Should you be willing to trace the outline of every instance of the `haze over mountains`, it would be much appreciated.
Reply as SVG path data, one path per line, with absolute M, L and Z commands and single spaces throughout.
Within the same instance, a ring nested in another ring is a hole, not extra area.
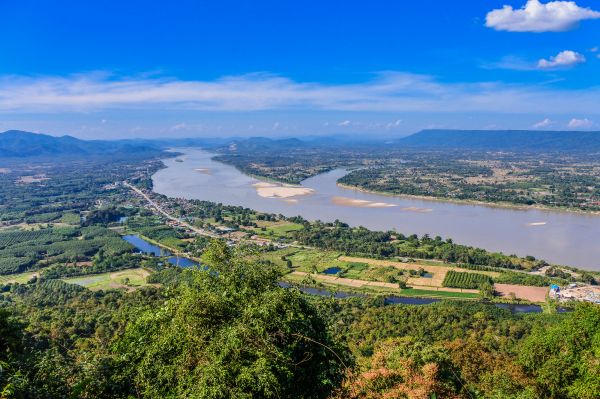
M 211 147 L 234 144 L 240 148 L 251 149 L 271 149 L 326 145 L 383 145 L 427 149 L 452 149 L 493 151 L 562 152 L 583 152 L 592 153 L 600 151 L 600 132 L 562 131 L 542 131 L 514 130 L 500 131 L 478 130 L 424 130 L 404 138 L 390 141 L 347 140 L 343 137 L 327 137 L 300 139 L 295 138 L 277 139 L 258 137 L 245 139 L 203 138 L 175 139 L 138 139 L 113 141 L 93 140 L 83 140 L 67 135 L 60 137 L 14 130 L 10 130 L 0 134 L 0 157 L 27 157 L 65 155 L 84 156 L 127 152 L 131 154 L 157 151 L 170 147 L 198 146 Z
M 397 141 L 401 144 L 412 147 L 427 148 L 454 148 L 480 150 L 528 151 L 582 151 L 591 152 L 600 151 L 600 132 L 564 131 L 499 130 L 424 130 Z
M 0 157 L 24 157 L 68 155 L 77 156 L 102 155 L 124 152 L 137 153 L 152 151 L 156 151 L 156 147 L 140 143 L 135 144 L 127 141 L 120 141 L 82 140 L 68 135 L 57 137 L 44 134 L 34 133 L 15 130 L 10 130 L 0 134 Z

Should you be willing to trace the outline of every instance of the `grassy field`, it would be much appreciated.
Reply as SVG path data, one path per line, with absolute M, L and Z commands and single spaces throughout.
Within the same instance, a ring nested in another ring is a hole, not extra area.
M 0 284 L 16 283 L 23 284 L 27 283 L 33 276 L 38 275 L 39 271 L 35 271 L 37 272 L 27 272 L 15 274 L 8 275 L 4 275 L 0 276 Z
M 315 272 L 321 272 L 330 267 L 347 267 L 347 262 L 339 261 L 340 252 L 310 249 L 288 248 L 279 250 L 261 254 L 261 259 L 269 260 L 275 264 L 282 267 L 286 267 L 287 260 L 292 262 L 292 266 L 295 270 L 312 273 Z M 284 256 L 286 260 L 282 260 Z
M 478 271 L 474 271 L 451 266 L 446 264 L 419 261 L 414 263 L 410 263 L 355 257 L 345 256 L 341 256 L 339 260 L 352 263 L 364 263 L 371 267 L 387 270 L 390 268 L 396 268 L 402 270 L 417 270 L 422 269 L 426 272 L 431 274 L 430 278 L 416 277 L 411 277 L 407 280 L 409 285 L 441 287 L 444 279 L 449 270 L 460 272 L 466 272 L 486 275 L 492 277 L 496 277 L 500 274 L 498 272 Z
M 295 274 L 289 274 L 284 277 L 285 281 L 297 284 L 305 284 L 310 281 L 313 282 L 308 284 L 327 289 L 333 292 L 344 292 L 371 295 L 394 295 L 410 297 L 421 297 L 455 299 L 476 299 L 480 296 L 475 293 L 450 292 L 439 290 L 428 290 L 409 288 L 403 289 L 374 285 L 344 285 L 336 284 L 335 280 L 328 276 L 316 276 L 318 280 L 305 275 Z
M 262 258 L 268 260 L 281 267 L 283 271 L 287 270 L 315 274 L 321 274 L 329 268 L 336 268 L 340 269 L 337 277 L 374 282 L 395 283 L 406 280 L 408 284 L 419 288 L 430 287 L 437 292 L 437 288 L 442 288 L 442 282 L 448 270 L 462 270 L 437 263 L 435 266 L 421 263 L 406 263 L 345 256 L 339 252 L 313 249 L 288 248 L 266 253 L 261 255 Z M 411 270 L 417 271 L 421 269 L 430 274 L 426 277 L 419 277 L 415 275 L 407 275 L 406 272 Z M 287 268 L 287 261 L 291 262 L 292 270 Z M 482 272 L 482 274 L 499 274 L 491 272 Z
M 117 288 L 131 290 L 146 285 L 146 277 L 151 273 L 147 270 L 142 268 L 137 268 L 114 272 L 109 272 L 100 274 L 81 276 L 62 279 L 66 282 L 83 286 L 91 290 L 104 290 Z
M 302 225 L 294 223 L 282 222 L 256 221 L 257 228 L 252 229 L 255 234 L 267 238 L 291 238 L 289 233 L 295 231 L 302 229 L 303 227 Z
M 426 290 L 410 288 L 400 290 L 400 295 L 407 296 L 417 296 L 430 297 L 451 298 L 455 298 L 474 299 L 479 297 L 479 294 L 474 293 L 456 292 L 450 292 L 439 290 Z

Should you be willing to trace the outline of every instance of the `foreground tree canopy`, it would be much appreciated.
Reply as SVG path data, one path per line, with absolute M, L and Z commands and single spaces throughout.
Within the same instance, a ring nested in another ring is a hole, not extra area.
M 226 244 L 214 242 L 207 254 L 210 270 L 194 273 L 190 283 L 183 286 L 161 308 L 144 312 L 127 328 L 124 336 L 115 346 L 115 352 L 122 354 L 120 361 L 126 376 L 133 382 L 137 393 L 151 397 L 221 398 L 284 397 L 323 397 L 337 382 L 343 362 L 336 353 L 323 320 L 312 305 L 296 290 L 282 290 L 277 285 L 277 275 L 271 267 L 262 263 L 249 264 L 240 257 L 234 257 Z
M 130 293 L 115 290 L 94 292 L 56 279 L 9 286 L 10 290 L 0 294 L 0 374 L 1 398 L 327 398 L 334 399 L 528 398 L 596 398 L 600 388 L 599 362 L 600 346 L 600 307 L 584 303 L 568 314 L 540 314 L 516 315 L 488 304 L 473 302 L 442 302 L 425 306 L 384 305 L 376 299 L 362 298 L 335 300 L 305 296 L 297 290 L 278 287 L 278 272 L 270 263 L 259 261 L 246 249 L 232 249 L 220 242 L 212 242 L 205 255 L 206 270 L 164 269 L 151 276 L 161 287 L 146 287 Z

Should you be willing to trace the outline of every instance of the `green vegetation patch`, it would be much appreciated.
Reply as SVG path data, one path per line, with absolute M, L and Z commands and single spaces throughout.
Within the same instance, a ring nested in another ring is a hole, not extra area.
M 478 273 L 462 272 L 458 272 L 451 270 L 447 272 L 442 284 L 445 287 L 457 288 L 470 289 L 477 289 L 483 284 L 487 283 L 492 284 L 492 279 L 488 276 Z
M 150 226 L 137 228 L 136 231 L 141 235 L 166 246 L 180 251 L 184 250 L 187 244 L 183 240 L 184 236 L 182 233 L 171 227 L 163 225 L 156 226 Z
M 440 290 L 427 290 L 410 288 L 406 288 L 401 290 L 400 294 L 403 296 L 428 297 L 441 298 L 454 298 L 473 299 L 477 299 L 479 296 L 479 294 L 473 293 L 451 292 Z
M 146 280 L 148 273 L 144 268 L 136 268 L 117 272 L 110 272 L 93 275 L 88 275 L 72 278 L 67 278 L 62 281 L 72 284 L 76 284 L 93 290 L 104 290 L 117 288 L 138 287 L 146 285 Z

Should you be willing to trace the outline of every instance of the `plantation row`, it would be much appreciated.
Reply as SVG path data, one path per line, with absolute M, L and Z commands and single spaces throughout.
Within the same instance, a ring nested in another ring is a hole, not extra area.
M 446 275 L 443 282 L 444 287 L 458 288 L 471 289 L 475 289 L 479 288 L 482 284 L 487 283 L 492 283 L 492 279 L 488 276 L 482 274 L 474 273 L 462 272 L 458 272 L 450 270 Z
M 67 228 L 55 228 L 53 229 L 44 229 L 32 231 L 21 230 L 13 231 L 0 232 L 0 249 L 3 249 L 9 246 L 25 242 L 40 243 L 51 241 L 59 241 L 63 240 L 67 237 L 75 235 L 76 231 L 75 229 Z
M 18 273 L 34 267 L 42 261 L 46 265 L 53 263 L 65 262 L 86 261 L 101 250 L 107 255 L 116 255 L 132 251 L 133 247 L 121 239 L 117 233 L 103 227 L 94 226 L 79 228 L 51 228 L 34 231 L 15 231 L 0 233 L 0 242 L 4 245 L 0 245 L 0 275 Z

